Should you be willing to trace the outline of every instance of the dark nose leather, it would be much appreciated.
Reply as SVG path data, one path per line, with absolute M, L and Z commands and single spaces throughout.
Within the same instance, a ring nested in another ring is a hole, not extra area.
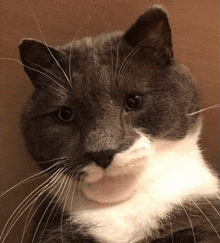
M 104 169 L 105 169 L 110 165 L 113 160 L 114 155 L 118 152 L 115 150 L 102 150 L 104 151 L 96 152 L 89 152 L 85 154 L 86 158 L 90 160 L 95 162 L 96 164 Z

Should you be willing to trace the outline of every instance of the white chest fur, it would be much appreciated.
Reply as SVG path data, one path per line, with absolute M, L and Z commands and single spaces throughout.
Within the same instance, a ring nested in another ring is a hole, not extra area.
M 154 140 L 152 142 L 142 134 L 140 138 L 129 150 L 122 153 L 115 160 L 115 166 L 119 168 L 119 162 L 121 158 L 125 157 L 127 162 L 123 165 L 129 168 L 128 164 L 136 163 L 138 159 L 142 165 L 143 171 L 136 185 L 136 190 L 132 197 L 123 202 L 112 204 L 102 204 L 89 200 L 77 190 L 73 201 L 69 197 L 65 203 L 65 208 L 73 217 L 70 216 L 70 220 L 77 222 L 89 227 L 90 233 L 100 241 L 106 243 L 125 243 L 138 241 L 145 235 L 151 235 L 152 229 L 156 229 L 158 226 L 159 219 L 168 216 L 176 205 L 181 205 L 187 200 L 198 198 L 202 195 L 210 197 L 214 196 L 218 193 L 219 189 L 218 179 L 212 172 L 205 163 L 197 144 L 199 134 L 199 130 L 186 136 L 183 140 L 177 141 Z M 95 172 L 93 167 L 90 177 L 92 178 L 92 173 L 101 173 L 99 168 Z

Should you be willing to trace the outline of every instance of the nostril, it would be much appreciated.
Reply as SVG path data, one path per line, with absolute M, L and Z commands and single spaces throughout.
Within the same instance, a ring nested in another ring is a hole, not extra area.
M 110 165 L 113 160 L 114 155 L 118 152 L 115 150 L 102 150 L 104 151 L 94 152 L 89 152 L 85 154 L 85 157 L 90 160 L 93 161 L 99 166 L 105 169 Z

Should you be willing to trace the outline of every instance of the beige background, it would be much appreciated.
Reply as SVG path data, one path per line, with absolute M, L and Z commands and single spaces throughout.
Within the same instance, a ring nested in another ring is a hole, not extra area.
M 183 0 L 162 0 L 158 1 L 148 0 L 67 0 L 27 0 L 1 0 L 1 52 L 0 57 L 19 59 L 18 44 L 22 38 L 28 37 L 42 40 L 37 24 L 38 23 L 47 42 L 52 45 L 61 45 L 71 40 L 78 31 L 77 37 L 80 38 L 86 35 L 95 35 L 108 30 L 126 30 L 146 8 L 153 3 L 163 4 L 169 13 L 174 45 L 174 54 L 177 59 L 190 69 L 197 81 L 201 94 L 202 109 L 203 108 L 219 103 L 219 41 L 218 37 L 219 33 L 218 17 L 219 13 L 219 0 L 213 0 Z M 0 193 L 38 171 L 27 154 L 22 139 L 19 128 L 19 115 L 24 104 L 33 89 L 20 63 L 10 60 L 0 60 L 1 66 L 1 82 L 2 86 L 1 97 L 1 145 L 0 178 Z M 219 118 L 218 107 L 204 112 L 204 126 L 201 143 L 207 160 L 218 170 L 219 156 Z M 33 182 L 19 187 L 0 198 L 0 232 L 6 220 L 17 206 L 36 186 L 40 182 Z M 19 220 L 6 242 L 13 243 L 20 242 L 23 221 Z M 36 16 L 37 23 L 34 17 L 33 12 Z

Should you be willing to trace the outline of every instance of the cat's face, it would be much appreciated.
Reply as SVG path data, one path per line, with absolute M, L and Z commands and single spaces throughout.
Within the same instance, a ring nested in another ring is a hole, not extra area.
M 171 33 L 166 13 L 160 7 L 153 7 L 140 17 L 134 25 L 124 33 L 119 32 L 106 34 L 93 38 L 88 37 L 57 48 L 50 47 L 43 43 L 29 39 L 23 40 L 20 46 L 21 58 L 26 71 L 35 87 L 35 91 L 27 104 L 22 116 L 22 128 L 28 149 L 33 157 L 39 164 L 44 169 L 56 164 L 53 168 L 61 169 L 64 173 L 92 184 L 108 175 L 111 180 L 116 174 L 118 182 L 125 180 L 124 175 L 129 174 L 128 186 L 145 167 L 145 162 L 151 151 L 151 144 L 155 139 L 176 140 L 184 138 L 198 120 L 198 115 L 188 116 L 199 109 L 198 93 L 192 76 L 180 65 L 174 61 L 172 48 Z M 110 182 L 102 181 L 103 185 Z M 97 185 L 93 184 L 94 191 Z M 98 191 L 103 191 L 101 186 Z

